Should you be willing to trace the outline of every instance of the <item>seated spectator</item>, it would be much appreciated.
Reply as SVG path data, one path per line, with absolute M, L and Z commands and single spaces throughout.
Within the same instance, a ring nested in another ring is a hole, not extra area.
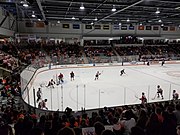
M 58 131 L 57 135 L 75 135 L 75 134 L 74 130 L 68 127 L 66 127 L 62 128 L 62 129 Z
M 134 118 L 132 118 L 129 110 L 126 110 L 124 116 L 125 117 L 121 120 L 120 121 L 121 125 L 123 126 L 125 131 L 124 132 L 125 135 L 130 135 L 131 131 L 131 128 L 135 126 L 136 124 L 136 122 Z
M 40 128 L 35 128 L 37 127 L 34 128 L 27 134 L 32 135 L 44 135 L 44 133 L 42 129 Z
M 105 130 L 103 131 L 102 131 L 101 135 L 115 135 L 115 133 L 113 131 L 109 130 Z
M 131 135 L 146 135 L 143 129 L 137 126 L 133 127 L 131 129 Z
M 95 134 L 97 135 L 101 135 L 102 131 L 106 129 L 105 128 L 104 125 L 100 122 L 96 122 L 94 125 L 95 130 Z

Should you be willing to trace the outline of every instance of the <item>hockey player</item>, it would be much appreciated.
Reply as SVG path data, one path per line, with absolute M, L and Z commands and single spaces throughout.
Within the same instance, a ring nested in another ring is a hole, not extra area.
M 38 90 L 36 94 L 37 96 L 37 104 L 41 98 L 41 93 L 42 95 L 41 88 L 38 88 Z
M 101 76 L 101 74 L 98 70 L 97 72 L 95 76 L 95 80 L 98 80 L 100 74 Z
M 147 99 L 144 92 L 142 92 L 142 95 L 140 99 L 141 100 L 141 104 L 143 104 L 143 105 L 147 103 Z
M 125 73 L 125 69 L 124 69 L 120 71 L 120 76 L 124 75 L 122 74 L 127 74 Z
M 150 66 L 150 62 L 148 60 L 147 65 L 148 66 Z
M 42 100 L 38 105 L 38 108 L 43 109 L 49 110 L 48 109 L 46 106 L 47 99 L 44 99 L 46 100 Z
M 172 97 L 173 95 L 173 100 L 178 100 L 179 96 L 179 94 L 175 91 L 177 90 L 173 90 L 173 94 Z
M 53 86 L 55 83 L 56 82 L 52 79 L 51 79 L 48 84 L 47 87 L 51 87 L 51 85 L 53 89 L 55 87 Z
M 163 58 L 161 65 L 162 67 L 165 63 L 165 60 Z
M 74 80 L 74 75 L 75 77 L 73 70 L 70 74 L 71 81 Z
M 63 79 L 63 74 L 61 72 L 58 77 L 59 79 L 59 83 L 63 83 L 64 82 Z
M 160 94 L 162 98 L 163 99 L 164 99 L 163 96 L 163 91 L 161 87 L 160 86 L 159 84 L 157 87 L 157 91 L 158 99 Z

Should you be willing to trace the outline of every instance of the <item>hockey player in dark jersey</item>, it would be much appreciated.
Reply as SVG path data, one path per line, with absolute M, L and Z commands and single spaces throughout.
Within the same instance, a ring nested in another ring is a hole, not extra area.
M 63 77 L 64 77 L 62 73 L 60 73 L 58 77 L 59 79 L 59 84 L 64 82 Z
M 162 67 L 165 63 L 165 60 L 163 58 L 161 65 Z
M 124 75 L 122 74 L 127 74 L 125 73 L 125 69 L 124 69 L 120 71 L 120 76 Z
M 99 75 L 101 75 L 101 74 L 98 70 L 95 76 L 95 80 L 98 80 L 99 79 Z
M 74 72 L 72 71 L 70 74 L 71 81 L 74 80 L 74 76 L 75 76 Z

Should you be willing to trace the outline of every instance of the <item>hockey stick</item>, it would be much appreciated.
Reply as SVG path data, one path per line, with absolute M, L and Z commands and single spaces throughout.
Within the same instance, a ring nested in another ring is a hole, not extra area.
M 135 98 L 139 99 L 140 98 L 136 95 L 135 94 Z
M 102 74 L 103 74 L 103 70 L 99 73 Z
M 157 92 L 154 97 L 153 96 L 152 100 L 156 100 L 155 99 L 157 95 Z

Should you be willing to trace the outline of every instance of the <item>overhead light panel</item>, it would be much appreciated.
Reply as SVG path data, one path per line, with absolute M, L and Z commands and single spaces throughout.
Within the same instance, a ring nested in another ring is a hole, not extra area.
M 25 4 L 24 2 L 23 7 L 28 7 L 29 6 L 26 2 Z
M 161 19 L 157 21 L 160 23 L 163 21 Z
M 111 11 L 114 12 L 116 11 L 115 5 L 113 5 L 113 7 Z
M 158 7 L 155 13 L 158 14 L 160 13 L 160 11 Z
M 84 10 L 85 8 L 83 4 L 83 2 L 80 7 L 81 10 Z
M 36 17 L 34 11 L 32 13 L 32 17 L 35 18 Z
M 75 17 L 73 15 L 72 19 L 75 20 Z
M 130 22 L 130 19 L 128 17 L 127 22 Z
M 34 19 L 36 17 L 33 13 L 32 16 Z
M 97 21 L 98 20 L 96 16 L 94 20 Z

